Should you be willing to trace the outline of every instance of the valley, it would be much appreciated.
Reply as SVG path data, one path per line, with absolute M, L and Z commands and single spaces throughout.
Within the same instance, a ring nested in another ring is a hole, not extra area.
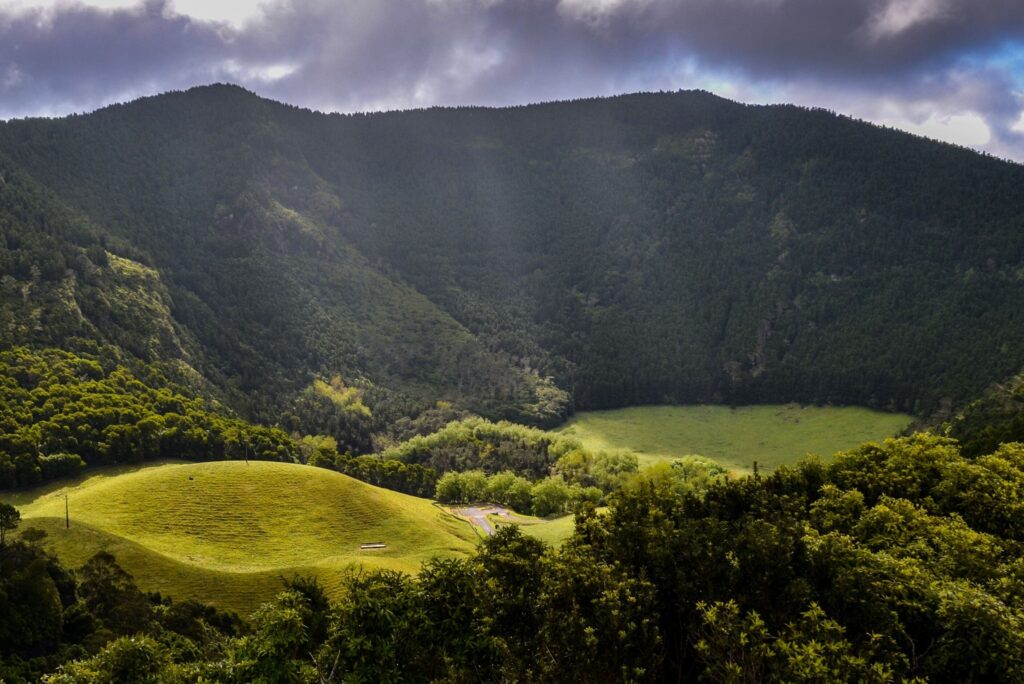
M 430 557 L 467 557 L 481 538 L 510 523 L 521 526 L 523 533 L 557 547 L 573 533 L 572 514 L 540 518 L 513 511 L 506 516 L 480 514 L 486 525 L 455 508 L 462 520 L 431 501 L 368 485 L 341 474 L 307 466 L 262 461 L 158 462 L 93 469 L 75 480 L 59 480 L 28 491 L 0 493 L 0 500 L 19 507 L 26 527 L 46 531 L 44 545 L 70 567 L 78 567 L 99 551 L 111 552 L 144 590 L 158 591 L 178 599 L 193 599 L 246 614 L 274 596 L 281 589 L 281 577 L 314 576 L 335 596 L 342 572 L 356 568 L 397 570 L 413 573 Z M 729 408 L 722 406 L 658 406 L 580 413 L 552 434 L 575 440 L 590 453 L 619 452 L 638 457 L 641 470 L 655 463 L 698 455 L 738 476 L 749 473 L 755 459 L 761 472 L 796 463 L 810 453 L 826 457 L 864 442 L 886 438 L 907 426 L 911 417 L 850 407 L 805 407 L 794 404 Z M 64 528 L 65 494 L 70 511 L 71 529 Z M 362 550 L 361 544 L 383 542 L 386 548 Z
M 892 437 L 909 426 L 913 419 L 910 415 L 889 413 L 856 407 L 821 407 L 787 404 L 731 407 L 710 405 L 686 406 L 656 406 L 582 412 L 575 415 L 563 426 L 554 430 L 557 434 L 575 439 L 591 451 L 624 451 L 638 456 L 641 466 L 687 456 L 701 456 L 736 474 L 750 474 L 755 460 L 763 473 L 784 465 L 792 465 L 810 454 L 825 458 L 865 442 Z

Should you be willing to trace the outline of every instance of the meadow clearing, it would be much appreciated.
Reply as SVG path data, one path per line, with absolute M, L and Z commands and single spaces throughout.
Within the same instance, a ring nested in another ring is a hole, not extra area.
M 623 450 L 636 454 L 642 467 L 660 461 L 691 455 L 703 456 L 738 474 L 751 473 L 755 460 L 761 470 L 770 470 L 782 465 L 796 462 L 810 453 L 826 457 L 864 442 L 892 436 L 907 427 L 913 419 L 910 415 L 881 412 L 859 407 L 823 407 L 786 404 L 734 407 L 715 405 L 667 406 L 648 406 L 579 413 L 555 431 L 579 440 L 584 446 L 593 451 Z

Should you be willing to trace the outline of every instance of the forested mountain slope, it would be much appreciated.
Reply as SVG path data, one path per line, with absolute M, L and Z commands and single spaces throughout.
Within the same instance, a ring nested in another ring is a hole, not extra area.
M 396 417 L 442 397 L 487 415 L 551 424 L 569 409 L 667 401 L 829 401 L 907 410 L 923 415 L 974 396 L 1024 367 L 1024 167 L 818 111 L 741 105 L 701 92 L 639 95 L 503 109 L 462 108 L 365 115 L 323 115 L 263 100 L 234 86 L 213 86 L 146 99 L 66 119 L 12 121 L 0 126 L 0 219 L 5 236 L 1 342 L 64 345 L 68 332 L 118 346 L 131 355 L 197 370 L 194 381 L 254 418 L 276 421 L 314 377 L 339 376 L 364 388 L 375 415 Z M 45 322 L 27 326 L 25 311 Z M 137 302 L 118 310 L 127 295 Z

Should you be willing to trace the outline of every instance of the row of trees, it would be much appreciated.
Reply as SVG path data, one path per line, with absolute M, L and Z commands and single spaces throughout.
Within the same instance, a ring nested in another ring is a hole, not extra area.
M 495 423 L 477 417 L 449 423 L 439 430 L 428 435 L 416 436 L 384 451 L 382 457 L 426 466 L 440 472 L 480 469 L 488 473 L 510 470 L 531 479 L 547 476 L 559 458 L 580 447 L 577 442 L 533 428 L 504 421 Z
M 310 465 L 331 469 L 372 484 L 405 493 L 426 498 L 433 496 L 437 480 L 437 473 L 433 469 L 392 459 L 384 459 L 373 455 L 353 456 L 349 453 L 339 453 L 338 446 L 333 437 L 318 435 L 308 435 L 299 439 L 297 443 L 300 459 Z
M 433 497 L 444 503 L 464 503 L 487 502 L 503 505 L 522 513 L 544 516 L 557 515 L 573 510 L 586 503 L 597 505 L 604 501 L 604 492 L 596 487 L 584 487 L 568 484 L 559 474 L 533 482 L 510 471 L 505 471 L 488 476 L 482 470 L 460 472 L 450 472 L 440 476 Z
M 728 477 L 728 471 L 699 457 L 690 457 L 659 463 L 638 471 L 635 456 L 599 453 L 595 458 L 589 452 L 573 450 L 561 458 L 555 466 L 555 473 L 545 478 L 532 481 L 509 470 L 489 475 L 480 470 L 444 473 L 438 480 L 433 496 L 440 502 L 465 504 L 483 502 L 499 504 L 520 512 L 543 517 L 560 514 L 606 503 L 617 491 L 636 488 L 656 483 L 681 496 L 706 489 L 714 482 Z M 596 467 L 584 469 L 580 466 L 587 463 L 597 463 Z
M 638 462 L 636 456 L 622 452 L 606 452 L 592 453 L 575 440 L 533 428 L 503 421 L 495 423 L 475 416 L 450 422 L 434 432 L 414 436 L 385 450 L 375 464 L 376 468 L 390 467 L 394 471 L 401 470 L 395 463 L 436 473 L 436 488 L 425 495 L 446 503 L 490 502 L 510 507 L 520 512 L 546 516 L 573 510 L 585 502 L 601 504 L 608 493 L 623 487 L 638 476 Z M 688 465 L 714 475 L 723 474 L 710 464 L 693 462 Z
M 574 439 L 505 421 L 492 422 L 476 416 L 450 422 L 431 434 L 414 436 L 383 451 L 382 458 L 427 466 L 441 473 L 480 470 L 491 475 L 504 471 L 511 471 L 530 480 L 537 480 L 558 472 L 571 484 L 597 487 L 606 492 L 617 488 L 638 469 L 637 457 L 621 452 L 592 453 Z

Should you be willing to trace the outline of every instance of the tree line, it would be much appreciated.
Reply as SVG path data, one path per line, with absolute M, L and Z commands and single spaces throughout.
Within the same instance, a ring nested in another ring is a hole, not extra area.
M 120 364 L 116 356 L 81 354 L 54 349 L 32 350 L 21 346 L 0 353 L 0 488 L 28 487 L 49 479 L 75 474 L 82 467 L 131 463 L 163 458 L 202 460 L 235 459 L 296 460 L 293 439 L 281 429 L 252 424 L 228 415 L 200 399 L 189 397 L 174 388 L 154 367 L 137 364 L 135 369 Z
M 0 489 L 24 488 L 82 472 L 82 468 L 166 459 L 210 460 L 243 459 L 289 461 L 329 468 L 379 486 L 422 497 L 434 497 L 442 474 L 480 468 L 507 470 L 533 481 L 558 475 L 549 485 L 557 489 L 556 480 L 580 488 L 598 488 L 601 497 L 636 469 L 636 460 L 623 455 L 591 454 L 575 442 L 512 423 L 494 423 L 444 404 L 424 412 L 415 420 L 400 421 L 379 437 L 385 446 L 381 453 L 365 453 L 373 447 L 375 418 L 358 386 L 347 386 L 339 377 L 315 381 L 297 397 L 281 428 L 254 424 L 232 415 L 222 404 L 196 396 L 167 377 L 160 365 L 130 359 L 109 346 L 76 352 L 47 348 L 16 347 L 0 353 Z M 298 429 L 316 430 L 307 435 Z

